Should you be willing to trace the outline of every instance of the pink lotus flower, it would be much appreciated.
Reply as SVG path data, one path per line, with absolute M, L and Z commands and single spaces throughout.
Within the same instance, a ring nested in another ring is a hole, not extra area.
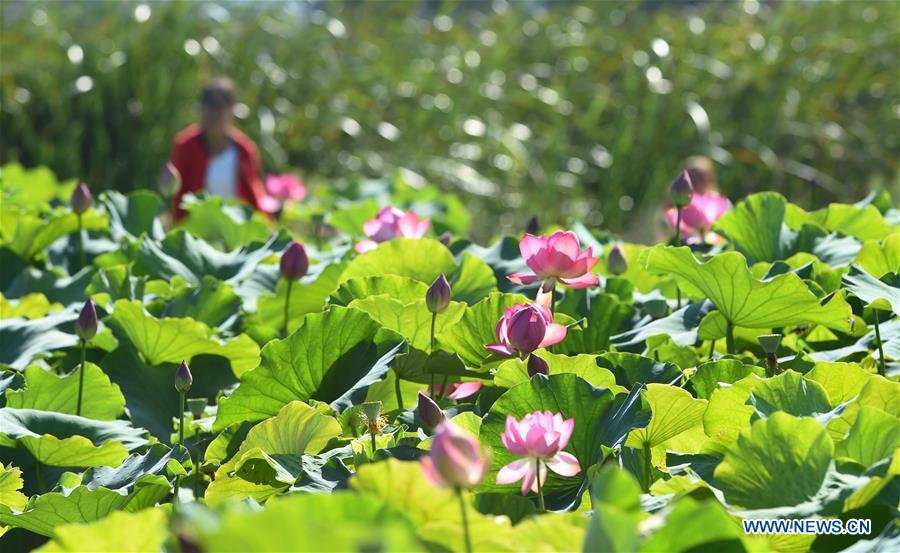
M 582 471 L 578 460 L 571 454 L 562 451 L 568 443 L 574 429 L 574 419 L 563 420 L 560 414 L 552 414 L 549 410 L 542 412 L 538 411 L 525 416 L 520 422 L 512 416 L 507 416 L 505 432 L 501 436 L 502 442 L 509 452 L 522 458 L 508 464 L 501 468 L 496 479 L 497 484 L 510 484 L 522 480 L 521 492 L 523 496 L 530 490 L 536 492 L 545 484 L 547 476 L 547 468 L 562 476 L 573 476 Z
M 682 218 L 680 228 L 682 238 L 689 243 L 699 243 L 710 237 L 714 242 L 719 237 L 715 234 L 710 235 L 709 231 L 713 224 L 732 207 L 730 201 L 725 197 L 713 192 L 704 194 L 694 194 L 689 204 L 682 208 Z M 677 209 L 673 207 L 667 210 L 666 214 L 670 225 L 675 226 L 677 222 Z
M 503 356 L 511 356 L 517 354 L 523 359 L 530 353 L 539 348 L 551 346 L 564 340 L 568 329 L 563 325 L 553 322 L 550 310 L 545 306 L 533 303 L 528 304 L 518 304 L 506 309 L 497 324 L 496 331 L 499 342 L 484 345 L 487 349 Z
M 369 238 L 358 243 L 354 248 L 359 254 L 374 249 L 378 243 L 400 237 L 417 239 L 423 237 L 430 227 L 430 219 L 420 219 L 414 211 L 405 212 L 395 207 L 388 206 L 380 209 L 375 218 L 366 221 L 363 227 L 364 232 Z
M 462 382 L 458 383 L 447 384 L 446 389 L 440 384 L 435 385 L 435 392 L 441 394 L 445 394 L 448 399 L 458 400 L 470 397 L 477 393 L 482 387 L 482 383 L 478 382 Z
M 270 174 L 266 176 L 265 189 L 266 195 L 260 198 L 258 202 L 261 210 L 267 213 L 275 213 L 281 208 L 283 203 L 287 201 L 300 201 L 306 197 L 307 191 L 300 179 L 293 175 L 289 174 L 276 175 Z
M 545 293 L 551 291 L 557 279 L 570 288 L 585 288 L 599 284 L 599 280 L 597 275 L 590 272 L 599 260 L 593 256 L 591 247 L 582 251 L 575 232 L 567 231 L 558 231 L 549 236 L 535 236 L 527 233 L 520 242 L 520 251 L 528 266 L 535 274 L 517 273 L 509 275 L 508 279 L 514 283 L 526 285 L 540 280 L 544 280 L 542 289 Z
M 421 465 L 424 476 L 437 486 L 461 489 L 471 489 L 479 484 L 488 470 L 490 463 L 489 457 L 483 454 L 478 440 L 470 434 L 449 421 L 444 421 L 435 429 L 434 438 L 428 455 L 422 458 Z

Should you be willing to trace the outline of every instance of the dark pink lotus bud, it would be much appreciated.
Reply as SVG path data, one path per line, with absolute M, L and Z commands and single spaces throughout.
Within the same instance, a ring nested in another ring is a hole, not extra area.
M 421 425 L 426 431 L 430 432 L 446 419 L 445 415 L 438 405 L 427 395 L 420 391 L 418 395 L 417 411 Z
M 175 389 L 180 393 L 188 392 L 192 385 L 192 375 L 190 370 L 185 361 L 182 361 L 175 374 Z
M 508 339 L 514 348 L 523 355 L 530 353 L 541 346 L 546 334 L 548 323 L 536 309 L 522 309 L 516 313 L 510 318 L 507 333 Z
M 540 229 L 539 219 L 538 219 L 537 215 L 533 215 L 527 222 L 525 226 L 525 233 L 535 235 L 539 233 Z
M 75 324 L 75 332 L 78 337 L 85 342 L 88 342 L 96 335 L 98 327 L 98 319 L 94 304 L 90 299 L 86 300 Z
M 530 378 L 538 374 L 549 375 L 549 368 L 548 363 L 544 359 L 533 353 L 529 357 L 527 364 L 527 372 Z
M 169 198 L 173 197 L 179 190 L 181 186 L 181 176 L 179 171 L 171 161 L 168 161 L 161 170 L 159 178 L 158 188 L 163 196 Z
M 449 283 L 444 274 L 442 274 L 435 279 L 429 288 L 426 295 L 426 304 L 429 311 L 436 314 L 443 313 L 449 305 L 451 297 L 451 289 Z
M 438 237 L 438 241 L 445 246 L 449 246 L 453 240 L 453 236 L 452 232 L 448 230 L 443 233 Z
M 617 275 L 624 274 L 628 268 L 627 260 L 622 249 L 617 242 L 610 250 L 607 260 L 607 267 L 610 274 Z
M 426 478 L 436 486 L 460 489 L 472 489 L 480 483 L 491 466 L 489 453 L 482 450 L 478 440 L 468 432 L 460 428 L 450 421 L 445 421 L 436 428 L 430 451 L 421 461 L 421 468 Z
M 280 269 L 282 276 L 288 280 L 297 280 L 306 275 L 309 267 L 309 261 L 304 245 L 295 241 L 284 252 L 280 260 Z
M 72 194 L 70 201 L 70 206 L 75 213 L 80 215 L 87 211 L 92 205 L 92 195 L 87 185 L 83 182 L 79 182 Z
M 687 170 L 684 170 L 671 186 L 670 195 L 672 201 L 675 206 L 684 207 L 690 204 L 693 194 L 693 185 L 689 174 Z

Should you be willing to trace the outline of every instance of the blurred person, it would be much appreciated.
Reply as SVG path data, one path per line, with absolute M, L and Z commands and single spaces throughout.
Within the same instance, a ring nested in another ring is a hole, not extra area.
M 205 85 L 201 91 L 200 100 L 201 115 L 199 124 L 194 124 L 181 131 L 175 138 L 172 149 L 171 160 L 181 177 L 181 185 L 173 199 L 173 207 L 176 221 L 182 219 L 187 212 L 180 206 L 183 195 L 189 193 L 203 192 L 225 198 L 239 198 L 258 210 L 267 195 L 260 180 L 261 171 L 257 145 L 233 125 L 233 110 L 236 100 L 236 92 L 233 82 L 227 78 L 218 78 Z

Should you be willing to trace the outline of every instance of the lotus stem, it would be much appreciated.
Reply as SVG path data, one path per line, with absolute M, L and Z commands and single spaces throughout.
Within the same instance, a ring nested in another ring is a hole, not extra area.
M 79 373 L 79 383 L 76 407 L 76 415 L 80 417 L 82 409 L 83 388 L 86 358 L 86 342 L 82 338 L 81 342 L 81 357 Z
M 293 281 L 289 279 L 287 281 L 287 288 L 285 297 L 284 314 L 284 325 L 283 330 L 285 339 L 288 335 L 289 313 L 290 299 Z
M 468 518 L 466 505 L 463 490 L 458 488 L 457 491 L 457 496 L 459 500 L 461 512 L 464 534 L 465 544 L 467 553 L 472 553 L 473 549 L 472 546 L 470 533 L 468 523 Z
M 878 310 L 873 308 L 873 312 L 875 320 L 875 334 L 879 356 L 878 371 L 881 376 L 886 376 L 886 368 L 883 349 L 881 336 L 880 333 Z
M 377 449 L 376 436 L 375 432 L 374 432 L 370 430 L 371 443 L 372 449 L 372 457 L 374 461 L 374 459 L 375 453 Z
M 433 355 L 435 348 L 435 329 L 437 313 L 432 313 L 432 316 L 430 330 L 430 355 Z M 430 397 L 434 397 L 435 389 L 435 374 L 433 370 L 431 372 L 431 380 L 429 394 Z
M 545 502 L 543 492 L 543 488 L 540 475 L 541 462 L 539 459 L 535 459 L 536 479 L 538 491 L 539 512 L 542 513 L 546 512 Z
M 710 341 L 709 359 L 707 360 L 712 360 L 715 352 L 715 348 L 717 340 L 714 339 Z
M 649 441 L 645 441 L 643 444 L 643 462 L 645 486 L 645 491 L 649 493 L 651 484 L 652 472 L 651 466 L 652 454 Z
M 397 372 L 395 382 L 395 392 L 397 400 L 398 409 L 402 411 L 404 407 L 404 404 L 402 396 L 401 387 L 401 379 L 399 374 Z
M 682 218 L 682 207 L 680 206 L 676 206 L 677 212 L 677 217 L 675 229 L 675 236 L 674 238 L 676 247 L 681 246 L 680 227 L 681 222 Z M 680 288 L 676 285 L 676 309 L 681 309 L 681 295 Z
M 80 259 L 81 266 L 82 268 L 87 266 L 86 256 L 85 249 L 85 242 L 83 232 L 83 223 L 82 214 L 78 212 L 77 216 L 78 226 L 78 236 Z
M 734 333 L 734 324 L 730 321 L 726 321 L 726 350 L 728 354 L 735 354 Z
M 184 446 L 184 423 L 185 401 L 185 392 L 181 391 L 183 392 L 179 392 L 180 399 L 179 422 L 179 445 Z

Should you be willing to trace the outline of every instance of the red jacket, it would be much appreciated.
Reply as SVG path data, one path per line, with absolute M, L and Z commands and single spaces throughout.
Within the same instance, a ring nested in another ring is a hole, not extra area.
M 182 181 L 181 188 L 172 200 L 176 220 L 180 220 L 188 213 L 180 207 L 182 197 L 188 193 L 202 191 L 204 187 L 206 171 L 210 155 L 200 126 L 195 124 L 181 131 L 175 138 L 170 159 L 180 173 Z M 234 128 L 229 135 L 236 147 L 238 156 L 238 183 L 237 196 L 256 209 L 259 209 L 259 200 L 265 193 L 260 178 L 261 171 L 257 146 L 251 139 Z

